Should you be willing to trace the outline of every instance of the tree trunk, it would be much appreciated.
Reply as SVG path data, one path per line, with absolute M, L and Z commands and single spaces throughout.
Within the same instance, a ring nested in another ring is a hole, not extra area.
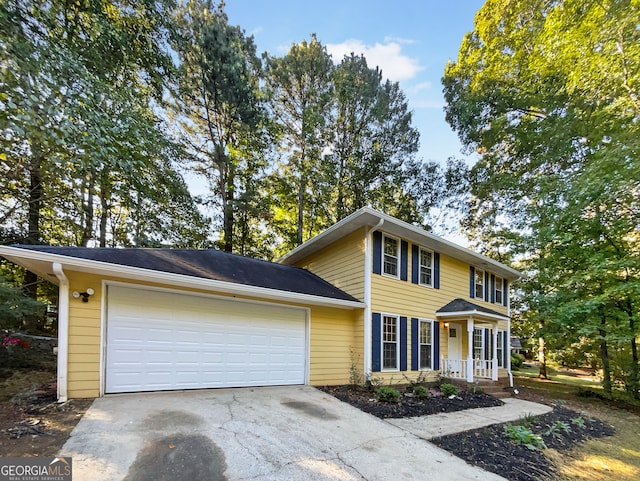
M 304 217 L 303 213 L 304 205 L 304 196 L 306 180 L 305 180 L 304 176 L 301 176 L 298 190 L 297 201 L 297 238 L 296 236 L 297 245 L 303 244 L 303 225 Z
M 599 350 L 603 369 L 603 377 L 602 384 L 604 391 L 610 394 L 612 390 L 611 372 L 610 363 L 608 352 L 608 347 L 606 339 L 606 331 L 604 328 L 606 324 L 606 318 L 603 313 L 601 316 L 601 327 L 599 330 L 599 334 L 601 338 L 600 342 L 600 346 Z
M 87 196 L 86 203 L 83 199 L 84 226 L 80 245 L 85 248 L 93 237 L 94 208 L 93 203 L 95 175 L 95 169 L 90 169 L 87 174 L 86 185 Z
M 546 355 L 545 342 L 544 335 L 541 333 L 538 340 L 539 342 L 538 356 L 539 366 L 539 378 L 548 379 L 546 361 Z M 541 320 L 539 323 L 539 329 L 542 331 L 544 327 L 544 321 Z
M 28 213 L 28 227 L 27 244 L 40 244 L 40 225 L 41 205 L 44 192 L 41 176 L 41 170 L 43 158 L 43 154 L 38 143 L 32 143 L 32 157 L 29 166 L 29 190 Z M 31 298 L 37 300 L 38 276 L 34 273 L 27 270 L 25 273 L 23 284 L 26 294 Z M 24 323 L 25 330 L 33 331 L 37 326 L 37 319 L 34 313 L 26 317 Z
M 109 174 L 104 166 L 100 175 L 100 203 L 101 207 L 100 212 L 99 235 L 99 246 L 102 248 L 106 247 L 107 226 L 109 213 L 109 204 L 111 193 L 109 182 Z
M 227 167 L 226 184 L 224 187 L 225 193 L 224 197 L 223 216 L 224 244 L 224 252 L 233 252 L 234 217 L 234 202 L 235 190 L 234 179 L 235 175 L 230 167 Z
M 635 399 L 640 399 L 640 368 L 638 356 L 637 337 L 633 307 L 631 299 L 627 299 L 624 306 L 624 309 L 628 315 L 631 338 L 630 344 L 631 342 L 632 363 L 630 371 L 630 376 L 626 387 L 628 392 L 632 394 Z

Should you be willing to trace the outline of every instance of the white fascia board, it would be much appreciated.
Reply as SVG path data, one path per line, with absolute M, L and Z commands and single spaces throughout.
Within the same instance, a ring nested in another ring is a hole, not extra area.
M 436 313 L 436 318 L 467 318 L 490 319 L 498 321 L 508 321 L 509 317 L 496 314 L 487 313 L 482 311 L 476 310 L 470 311 L 462 311 L 452 312 Z
M 293 264 L 299 259 L 316 251 L 332 242 L 337 240 L 364 226 L 373 226 L 380 221 L 384 221 L 384 231 L 423 246 L 465 261 L 472 265 L 492 271 L 492 268 L 508 280 L 513 281 L 523 276 L 520 272 L 491 258 L 475 252 L 429 232 L 419 227 L 400 220 L 396 218 L 368 207 L 364 207 L 346 217 L 318 235 L 307 241 L 281 257 L 276 261 L 285 264 Z
M 12 247 L 0 246 L 0 255 L 14 261 L 24 259 L 50 263 L 59 262 L 67 271 L 71 270 L 90 273 L 112 277 L 119 277 L 136 280 L 220 292 L 228 294 L 256 297 L 264 299 L 347 309 L 363 308 L 365 304 L 359 301 L 350 301 L 260 287 L 170 273 L 148 269 L 79 258 Z

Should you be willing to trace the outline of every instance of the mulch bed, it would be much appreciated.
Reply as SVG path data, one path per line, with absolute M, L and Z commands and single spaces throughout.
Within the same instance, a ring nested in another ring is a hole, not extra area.
M 505 433 L 505 426 L 510 423 L 503 423 L 433 439 L 431 442 L 472 464 L 514 481 L 531 481 L 550 478 L 557 472 L 555 466 L 549 462 L 542 450 L 534 450 L 510 440 Z M 541 435 L 547 447 L 561 451 L 568 450 L 587 439 L 614 435 L 614 428 L 599 420 L 586 417 L 577 412 L 557 406 L 550 413 L 511 423 L 512 424 L 524 424 L 535 434 Z M 569 426 L 569 431 L 552 427 L 561 422 Z M 579 418 L 585 424 L 575 423 Z
M 558 470 L 544 454 L 544 450 L 530 448 L 510 439 L 505 433 L 505 427 L 509 424 L 526 426 L 535 434 L 540 435 L 547 448 L 563 451 L 567 451 L 586 439 L 614 435 L 613 427 L 597 419 L 591 418 L 562 406 L 555 406 L 553 410 L 545 415 L 528 417 L 511 423 L 498 424 L 432 439 L 431 442 L 474 465 L 514 481 L 532 481 L 551 478 Z M 460 390 L 457 396 L 451 398 L 437 394 L 437 389 L 429 389 L 435 395 L 426 399 L 419 399 L 412 394 L 411 387 L 400 388 L 402 395 L 400 403 L 388 403 L 377 401 L 374 393 L 371 389 L 357 388 L 350 386 L 328 386 L 320 388 L 339 399 L 380 418 L 393 418 L 423 416 L 483 407 L 490 407 L 504 405 L 502 401 L 484 393 Z
M 480 392 L 475 393 L 462 390 L 452 399 L 438 394 L 427 399 L 420 399 L 412 395 L 409 389 L 400 389 L 402 393 L 401 401 L 397 404 L 376 401 L 375 395 L 370 389 L 360 388 L 355 388 L 351 386 L 326 386 L 319 388 L 335 397 L 379 418 L 393 418 L 412 417 L 459 411 L 472 408 L 502 406 L 504 403 L 498 399 Z

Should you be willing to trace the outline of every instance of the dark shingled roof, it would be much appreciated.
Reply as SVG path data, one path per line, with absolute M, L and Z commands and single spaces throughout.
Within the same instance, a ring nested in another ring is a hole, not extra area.
M 197 250 L 193 249 L 143 248 L 96 248 L 14 245 L 18 248 L 94 261 L 207 279 L 290 292 L 356 302 L 360 301 L 314 274 L 304 269 L 251 258 L 212 249 Z
M 463 299 L 456 298 L 438 310 L 435 314 L 442 313 L 463 312 L 476 311 L 484 313 L 489 314 L 500 316 L 505 318 L 509 317 L 504 314 L 484 307 Z

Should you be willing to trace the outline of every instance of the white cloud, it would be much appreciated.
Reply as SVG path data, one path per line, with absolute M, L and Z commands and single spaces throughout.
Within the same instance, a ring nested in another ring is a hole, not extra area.
M 387 43 L 395 42 L 400 44 L 404 44 L 409 45 L 414 44 L 417 42 L 415 40 L 398 37 L 387 36 L 384 38 L 384 42 Z
M 354 52 L 357 55 L 363 54 L 367 60 L 368 66 L 374 68 L 377 66 L 382 70 L 383 76 L 388 78 L 393 81 L 398 81 L 407 80 L 415 77 L 419 71 L 423 70 L 417 59 L 405 55 L 401 53 L 402 48 L 401 44 L 396 41 L 388 42 L 384 44 L 366 45 L 361 41 L 356 39 L 351 39 L 339 44 L 326 44 L 327 50 L 332 56 L 335 63 L 339 63 L 345 55 L 349 55 Z
M 407 92 L 412 93 L 417 93 L 426 90 L 430 90 L 432 86 L 432 82 L 426 81 L 417 84 L 407 89 Z

